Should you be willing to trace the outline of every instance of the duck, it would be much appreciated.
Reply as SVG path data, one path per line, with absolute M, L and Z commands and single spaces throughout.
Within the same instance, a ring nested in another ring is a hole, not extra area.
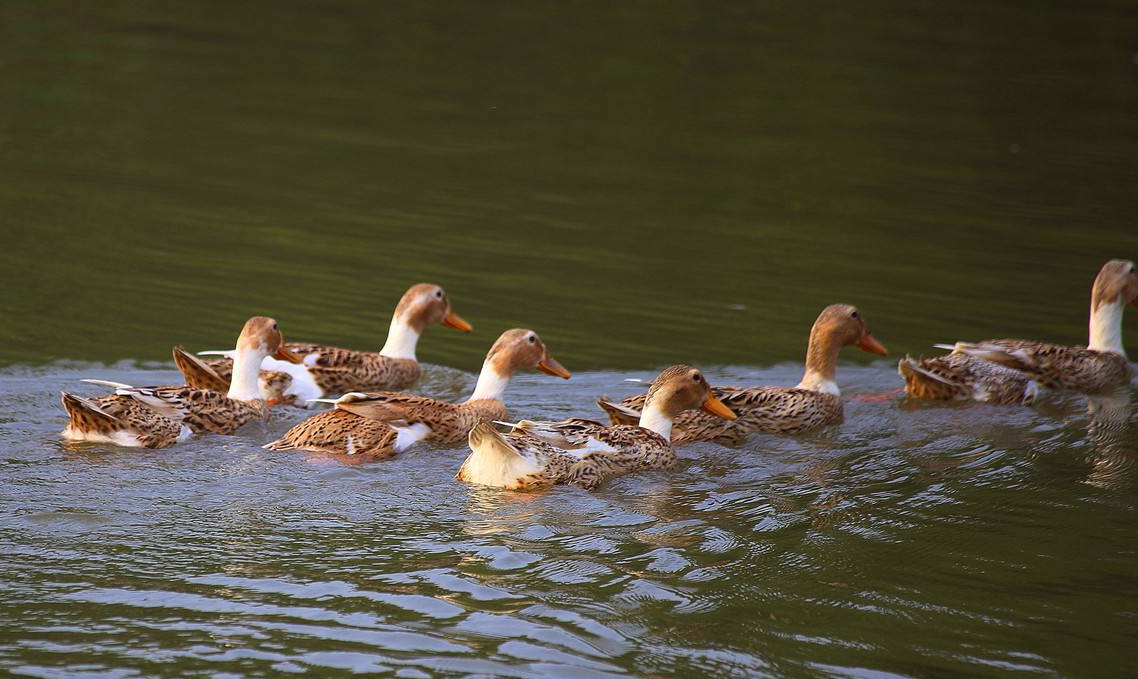
M 334 454 L 361 455 L 376 459 L 386 459 L 403 452 L 420 441 L 431 441 L 443 444 L 460 442 L 478 421 L 507 418 L 504 396 L 511 377 L 520 370 L 533 369 L 568 380 L 572 374 L 553 358 L 537 333 L 528 329 L 511 329 L 502 333 L 487 354 L 473 392 L 465 402 L 453 403 L 424 396 L 395 392 L 351 392 L 337 399 L 324 399 L 335 407 L 311 417 L 293 427 L 280 438 L 264 446 L 268 450 L 280 451 L 297 450 Z
M 1125 306 L 1138 306 L 1138 274 L 1132 260 L 1113 259 L 1103 265 L 1092 284 L 1088 344 L 1084 347 L 1017 339 L 1005 339 L 934 345 L 951 351 L 948 355 L 917 359 L 907 356 L 898 363 L 898 370 L 905 383 L 905 392 L 910 398 L 925 400 L 970 400 L 996 404 L 1031 405 L 1043 391 L 1071 391 L 1086 394 L 1106 393 L 1128 384 L 1134 376 L 1122 342 L 1122 320 Z
M 420 283 L 410 287 L 401 298 L 393 314 L 386 342 L 379 352 L 362 351 L 305 342 L 290 343 L 287 347 L 289 351 L 302 357 L 301 364 L 292 364 L 269 358 L 262 367 L 268 373 L 264 382 L 282 393 L 280 401 L 284 403 L 307 406 L 325 397 L 350 392 L 406 389 L 419 378 L 420 368 L 416 355 L 417 343 L 426 326 L 438 324 L 468 333 L 474 328 L 453 310 L 447 292 L 440 286 L 429 283 Z M 222 354 L 225 358 L 206 362 L 222 379 L 228 380 L 232 364 L 230 351 L 206 351 L 201 355 Z
M 738 417 L 717 397 L 700 370 L 689 365 L 675 365 L 661 372 L 648 391 L 639 420 L 635 425 L 608 425 L 592 420 L 573 418 L 558 422 L 520 421 L 506 434 L 498 431 L 491 422 L 481 421 L 473 427 L 468 436 L 470 451 L 455 477 L 460 481 L 515 490 L 536 490 L 558 485 L 567 485 L 592 490 L 608 478 L 640 470 L 668 468 L 678 460 L 671 442 L 674 421 L 682 413 L 697 408 L 712 416 L 731 421 Z
M 840 350 L 847 346 L 855 346 L 868 353 L 887 355 L 886 347 L 870 333 L 865 320 L 857 308 L 846 304 L 834 304 L 823 308 L 813 325 L 809 337 L 804 375 L 796 387 L 763 386 L 757 387 L 714 387 L 714 395 L 738 416 L 729 420 L 693 411 L 679 415 L 672 430 L 672 443 L 679 444 L 709 440 L 724 445 L 736 445 L 753 433 L 795 434 L 841 421 L 843 412 L 840 390 L 835 380 L 837 360 Z M 602 397 L 596 404 L 608 414 L 611 424 L 632 424 L 641 417 L 646 395 L 637 394 L 618 402 Z
M 157 449 L 171 446 L 201 432 L 231 434 L 248 422 L 265 419 L 269 413 L 258 382 L 261 363 L 266 357 L 275 356 L 282 361 L 299 363 L 301 358 L 287 350 L 276 319 L 257 315 L 246 322 L 236 344 L 232 378 L 226 392 L 186 386 L 139 387 L 101 380 L 83 380 L 90 383 L 113 387 L 114 393 L 93 399 L 66 392 L 61 393 L 61 401 L 70 421 L 61 434 L 65 440 L 109 443 L 121 446 Z

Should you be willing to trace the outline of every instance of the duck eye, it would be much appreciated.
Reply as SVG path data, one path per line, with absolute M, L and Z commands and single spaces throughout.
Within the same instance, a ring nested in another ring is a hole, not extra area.
M 856 319 L 860 316 L 859 315 L 857 311 L 852 311 L 849 318 Z
M 1136 272 L 1136 269 L 1134 265 L 1131 265 L 1131 266 L 1128 272 L 1132 274 Z
M 702 378 L 702 377 L 699 373 L 695 373 L 692 377 L 693 381 L 697 382 L 697 383 L 701 382 Z
M 436 298 L 441 299 L 443 298 L 443 291 L 441 290 L 437 290 L 435 294 Z
M 278 331 L 278 324 L 276 323 L 275 322 L 272 326 L 272 330 L 276 331 L 277 329 Z
M 528 335 L 528 342 L 532 344 L 536 342 L 536 338 L 534 335 L 530 335 L 529 337 Z

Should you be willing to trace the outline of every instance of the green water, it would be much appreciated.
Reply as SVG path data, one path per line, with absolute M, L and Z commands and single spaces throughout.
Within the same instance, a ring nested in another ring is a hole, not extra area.
M 516 416 L 596 415 L 594 397 L 630 393 L 659 366 L 684 360 L 705 368 L 713 382 L 794 384 L 811 322 L 826 303 L 855 303 L 892 354 L 932 352 L 931 343 L 1007 335 L 1085 343 L 1090 281 L 1106 258 L 1138 258 L 1138 15 L 1128 3 L 685 3 L 47 2 L 0 3 L 0 389 L 0 671 L 40 677 L 242 675 L 379 671 L 401 676 L 1133 676 L 1138 666 L 1138 436 L 1126 393 L 1105 418 L 1070 396 L 1027 410 L 850 400 L 845 424 L 803 438 L 756 437 L 740 448 L 689 447 L 678 470 L 620 479 L 594 494 L 569 489 L 522 497 L 453 482 L 462 449 L 425 449 L 379 465 L 340 468 L 258 448 L 305 415 L 290 411 L 233 439 L 204 438 L 162 454 L 61 447 L 58 392 L 89 376 L 145 384 L 171 380 L 169 347 L 227 348 L 249 314 L 273 314 L 288 337 L 378 350 L 397 296 L 420 279 L 444 285 L 475 334 L 429 329 L 418 352 L 430 367 L 419 389 L 449 399 L 468 392 L 486 349 L 504 327 L 533 327 L 576 377 L 567 383 L 526 374 L 508 392 Z M 847 351 L 837 379 L 849 398 L 900 386 L 891 363 Z M 1138 314 L 1129 314 L 1123 338 L 1138 351 Z

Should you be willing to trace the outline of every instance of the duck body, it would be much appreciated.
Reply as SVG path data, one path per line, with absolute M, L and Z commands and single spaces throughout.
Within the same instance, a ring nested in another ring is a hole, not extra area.
M 673 428 L 672 440 L 676 445 L 698 441 L 710 441 L 723 445 L 738 445 L 751 433 L 794 434 L 841 421 L 843 417 L 841 397 L 837 394 L 796 387 L 758 387 L 750 388 L 728 386 L 712 388 L 712 393 L 739 417 L 734 420 L 727 420 L 697 411 L 687 411 L 677 416 Z M 645 396 L 641 394 L 629 397 L 618 403 L 602 398 L 597 403 L 608 415 L 612 423 L 632 424 L 638 420 L 643 407 Z
M 506 418 L 507 412 L 503 399 L 510 377 L 519 369 L 534 368 L 565 378 L 570 374 L 549 356 L 544 344 L 531 330 L 516 329 L 503 332 L 488 354 L 474 392 L 466 402 L 451 403 L 427 397 L 397 392 L 351 392 L 333 401 L 334 409 L 311 417 L 293 427 L 280 438 L 263 447 L 270 450 L 302 450 L 338 454 L 362 454 L 378 459 L 390 458 L 420 441 L 451 443 L 459 442 L 480 421 Z
M 801 381 L 796 387 L 713 387 L 712 392 L 737 418 L 730 420 L 694 410 L 678 413 L 670 434 L 672 442 L 678 444 L 699 441 L 711 441 L 725 445 L 736 445 L 753 433 L 794 434 L 841 421 L 843 416 L 842 400 L 835 379 L 838 354 L 843 347 L 853 345 L 871 353 L 885 354 L 885 347 L 873 337 L 857 309 L 850 305 L 836 304 L 824 308 L 812 327 L 808 344 L 805 371 Z M 625 398 L 618 403 L 604 397 L 597 402 L 613 424 L 633 424 L 641 417 L 646 397 L 644 393 Z
M 530 490 L 559 485 L 570 485 L 591 490 L 610 477 L 648 469 L 662 469 L 675 464 L 676 456 L 670 437 L 675 417 L 686 410 L 698 408 L 720 417 L 734 419 L 733 413 L 714 396 L 701 372 L 687 365 L 677 365 L 663 371 L 654 381 L 637 425 L 605 425 L 599 422 L 576 418 L 558 422 L 519 421 L 506 436 L 488 422 L 478 423 L 469 434 L 470 452 L 455 478 L 467 482 L 516 490 Z
M 479 399 L 456 404 L 425 397 L 396 392 L 358 393 L 352 392 L 337 400 L 335 408 L 308 418 L 265 447 L 270 450 L 280 451 L 297 449 L 334 454 L 364 455 L 379 459 L 392 457 L 420 441 L 429 441 L 443 444 L 459 442 L 482 419 L 500 419 L 508 416 L 504 402 L 490 399 Z
M 469 433 L 470 453 L 455 478 L 466 482 L 515 490 L 530 490 L 559 485 L 570 485 L 585 489 L 594 489 L 609 477 L 647 469 L 662 469 L 672 466 L 677 458 L 669 441 L 658 433 L 636 425 L 607 426 L 599 422 L 581 419 L 571 419 L 559 422 L 519 422 L 508 435 L 503 435 L 487 422 L 478 423 Z
M 420 366 L 416 356 L 417 341 L 427 325 L 438 324 L 468 332 L 472 326 L 452 311 L 446 292 L 437 285 L 422 283 L 410 287 L 402 297 L 394 312 L 385 345 L 379 352 L 355 350 L 316 343 L 296 342 L 288 343 L 285 348 L 302 359 L 296 364 L 266 357 L 261 367 L 266 374 L 261 381 L 280 394 L 280 402 L 307 407 L 312 400 L 352 392 L 389 391 L 406 389 L 420 377 Z M 232 370 L 232 352 L 208 352 L 221 353 L 226 357 L 203 362 L 225 381 L 229 381 Z M 272 394 L 266 393 L 266 398 L 272 399 Z
M 1106 393 L 1128 384 L 1134 376 L 1122 343 L 1122 315 L 1126 305 L 1138 306 L 1138 278 L 1134 263 L 1126 260 L 1111 260 L 1101 268 L 1092 287 L 1088 345 L 1084 347 L 1017 339 L 996 339 L 976 343 L 964 342 L 936 346 L 952 350 L 950 354 L 934 358 L 902 359 L 897 368 L 906 383 L 906 393 L 911 398 L 931 400 L 974 400 L 999 404 L 1031 404 L 1042 390 L 1073 391 L 1088 394 Z
M 238 340 L 235 377 L 226 393 L 189 386 L 166 386 L 142 388 L 124 384 L 99 380 L 83 381 L 113 387 L 114 393 L 99 398 L 89 399 L 64 392 L 62 402 L 70 422 L 62 433 L 63 439 L 107 442 L 130 447 L 163 448 L 183 440 L 191 434 L 205 432 L 230 434 L 251 421 L 266 419 L 269 407 L 261 397 L 257 381 L 260 364 L 264 357 L 274 353 L 286 360 L 300 360 L 286 351 L 276 323 L 272 318 L 253 317 L 246 324 Z M 203 381 L 217 379 L 206 370 L 194 373 Z M 176 363 L 185 360 L 185 352 L 176 347 L 174 353 Z M 191 365 L 196 372 L 201 366 Z

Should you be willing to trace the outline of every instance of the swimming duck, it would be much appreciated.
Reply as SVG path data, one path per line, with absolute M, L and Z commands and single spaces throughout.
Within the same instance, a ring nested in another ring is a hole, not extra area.
M 913 398 L 933 400 L 974 400 L 999 404 L 1031 404 L 1042 389 L 1077 391 L 1090 394 L 1106 392 L 1129 383 L 1132 373 L 1122 342 L 1122 318 L 1125 305 L 1138 306 L 1138 277 L 1133 261 L 1109 260 L 1101 269 L 1092 286 L 1088 347 L 1070 346 L 1026 340 L 1004 339 L 972 343 L 964 342 L 935 346 L 953 351 L 942 357 L 914 359 L 907 357 L 899 362 L 898 369 L 906 384 L 906 393 Z
M 572 374 L 551 357 L 545 345 L 533 330 L 513 329 L 504 332 L 488 352 L 473 393 L 464 403 L 450 403 L 427 397 L 395 392 L 363 393 L 353 392 L 331 401 L 336 408 L 311 417 L 295 426 L 279 439 L 264 446 L 268 450 L 290 450 L 297 449 L 337 454 L 362 455 L 383 459 L 404 451 L 418 441 L 429 440 L 441 443 L 459 442 L 478 421 L 505 418 L 508 412 L 502 398 L 511 377 L 519 370 L 535 368 L 550 375 L 568 379 Z
M 237 341 L 232 379 L 226 393 L 187 386 L 171 386 L 144 388 L 99 380 L 84 381 L 114 387 L 115 393 L 96 398 L 88 398 L 63 392 L 62 403 L 69 416 L 69 423 L 62 433 L 63 439 L 104 442 L 128 447 L 163 448 L 185 439 L 193 433 L 207 431 L 228 435 L 249 421 L 266 418 L 268 410 L 258 384 L 261 361 L 270 355 L 282 360 L 299 362 L 300 358 L 286 349 L 277 322 L 271 318 L 258 316 L 248 320 Z
M 804 376 L 796 387 L 716 387 L 713 394 L 739 417 L 730 421 L 696 412 L 688 412 L 677 416 L 672 434 L 672 442 L 677 444 L 705 440 L 727 445 L 737 444 L 753 432 L 792 434 L 840 421 L 842 417 L 842 403 L 835 377 L 838 354 L 843 347 L 854 346 L 871 353 L 886 355 L 886 349 L 868 330 L 864 319 L 854 306 L 835 304 L 827 307 L 819 314 L 810 332 Z M 639 420 L 646 396 L 640 393 L 617 403 L 605 398 L 598 400 L 598 405 L 608 414 L 612 424 L 628 424 Z
M 455 478 L 471 483 L 526 490 L 561 484 L 593 489 L 608 477 L 640 470 L 666 468 L 675 463 L 677 457 L 670 441 L 674 419 L 685 411 L 698 408 L 715 417 L 734 420 L 737 416 L 717 398 L 699 370 L 687 365 L 677 365 L 664 370 L 654 381 L 645 399 L 646 404 L 636 425 L 607 426 L 591 420 L 571 419 L 560 422 L 520 422 L 505 436 L 486 421 L 477 424 L 469 433 L 470 452 Z
M 386 343 L 379 352 L 358 351 L 312 343 L 290 342 L 287 350 L 302 357 L 302 363 L 297 365 L 270 359 L 261 367 L 266 371 L 280 374 L 266 376 L 266 382 L 283 391 L 282 401 L 302 406 L 328 395 L 337 395 L 352 391 L 405 389 L 419 377 L 420 367 L 416 357 L 417 342 L 426 326 L 437 324 L 467 332 L 472 332 L 472 326 L 453 311 L 447 294 L 439 285 L 420 283 L 410 287 L 399 301 L 392 318 Z M 202 352 L 203 354 L 218 353 L 226 355 L 224 359 L 205 362 L 223 379 L 228 379 L 231 369 L 230 352 Z

